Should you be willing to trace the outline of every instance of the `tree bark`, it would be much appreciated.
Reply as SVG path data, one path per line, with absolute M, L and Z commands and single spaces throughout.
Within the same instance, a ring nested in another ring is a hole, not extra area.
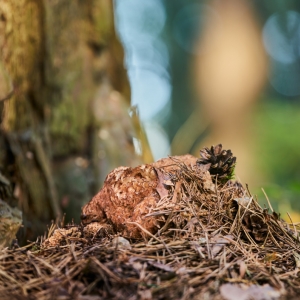
M 1 69 L 7 78 L 7 87 L 0 87 L 2 117 L 1 122 L 1 148 L 0 164 L 13 183 L 15 196 L 23 212 L 27 238 L 32 236 L 28 233 L 29 228 L 37 234 L 46 228 L 38 225 L 49 223 L 51 219 L 62 216 L 62 211 L 67 211 L 67 217 L 78 219 L 81 206 L 97 191 L 104 176 L 110 170 L 119 164 L 135 165 L 139 158 L 135 155 L 131 137 L 134 131 L 127 113 L 130 95 L 130 91 L 126 73 L 123 67 L 123 51 L 115 33 L 112 1 L 102 0 L 81 1 L 77 0 L 2 0 L 0 7 L 0 33 Z M 9 82 L 13 89 L 13 93 L 9 88 Z

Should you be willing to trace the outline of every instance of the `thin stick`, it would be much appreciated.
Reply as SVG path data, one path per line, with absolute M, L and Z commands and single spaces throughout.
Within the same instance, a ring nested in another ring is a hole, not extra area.
M 266 193 L 263 188 L 261 188 L 265 196 L 269 206 L 272 212 L 274 211 L 268 197 Z
M 295 236 L 297 239 L 298 240 L 299 240 L 299 236 L 295 226 L 289 213 L 288 211 L 287 214 L 291 222 L 291 223 L 293 226 L 295 234 Z

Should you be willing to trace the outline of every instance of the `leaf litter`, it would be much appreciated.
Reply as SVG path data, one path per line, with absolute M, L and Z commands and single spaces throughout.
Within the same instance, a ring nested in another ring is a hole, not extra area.
M 0 251 L 0 299 L 79 299 L 83 300 L 110 299 L 224 299 L 228 300 L 273 299 L 296 299 L 300 289 L 299 266 L 300 262 L 299 224 L 288 223 L 282 220 L 272 209 L 262 208 L 255 197 L 238 182 L 219 180 L 217 175 L 210 175 L 208 168 L 186 164 L 174 157 L 170 157 L 175 168 L 161 166 L 157 175 L 160 199 L 143 218 L 155 217 L 159 220 L 156 232 L 146 229 L 138 222 L 130 221 L 141 233 L 141 238 L 128 238 L 115 231 L 112 223 L 105 225 L 93 222 L 87 225 L 79 224 L 60 225 L 59 222 L 52 224 L 45 236 L 41 237 L 35 242 L 23 247 L 7 248 Z

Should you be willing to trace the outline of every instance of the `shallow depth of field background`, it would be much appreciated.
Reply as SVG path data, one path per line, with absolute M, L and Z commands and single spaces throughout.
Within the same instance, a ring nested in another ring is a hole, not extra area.
M 257 195 L 261 203 L 265 202 L 261 187 L 265 190 L 274 207 L 284 215 L 286 211 L 293 212 L 293 221 L 300 220 L 297 211 L 300 211 L 300 137 L 300 3 L 296 1 L 245 1 L 239 0 L 211 1 L 153 0 L 149 1 L 131 0 L 116 0 L 114 4 L 116 28 L 123 45 L 125 53 L 125 63 L 131 86 L 131 104 L 137 106 L 155 159 L 171 154 L 191 153 L 198 156 L 200 147 L 221 143 L 226 148 L 231 148 L 238 161 L 236 175 L 244 183 L 248 183 L 252 193 Z

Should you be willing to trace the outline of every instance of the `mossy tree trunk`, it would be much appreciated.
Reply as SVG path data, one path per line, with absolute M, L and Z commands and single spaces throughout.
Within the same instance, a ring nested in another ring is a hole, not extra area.
M 0 7 L 0 31 L 1 71 L 13 88 L 12 96 L 7 100 L 1 102 L 2 115 L 1 126 L 1 166 L 13 183 L 15 196 L 24 215 L 25 227 L 36 233 L 46 228 L 37 224 L 46 224 L 66 211 L 69 218 L 79 218 L 80 207 L 95 193 L 107 171 L 120 164 L 134 165 L 137 159 L 134 153 L 130 137 L 133 129 L 126 113 L 130 94 L 129 86 L 123 64 L 123 50 L 115 34 L 112 1 L 106 0 L 92 0 L 88 1 L 74 0 L 2 0 Z M 113 152 L 117 148 L 123 150 Z

